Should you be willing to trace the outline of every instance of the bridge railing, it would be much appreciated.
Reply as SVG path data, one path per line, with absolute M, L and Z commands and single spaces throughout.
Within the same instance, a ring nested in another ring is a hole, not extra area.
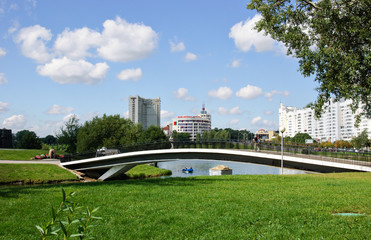
M 148 150 L 179 148 L 197 148 L 220 149 L 232 149 L 250 151 L 255 151 L 255 145 L 253 141 L 236 141 L 214 140 L 212 141 L 179 141 L 171 142 L 167 141 L 139 143 L 113 147 L 110 149 L 115 149 L 119 153 L 123 153 Z M 371 152 L 353 152 L 333 150 L 323 150 L 319 151 L 317 148 L 306 146 L 284 144 L 284 155 L 291 155 L 293 156 L 298 155 L 309 158 L 328 161 L 341 162 L 353 164 L 370 165 L 371 163 Z M 60 162 L 66 162 L 97 157 L 97 151 L 92 150 L 85 152 L 70 155 L 66 155 Z M 282 145 L 268 142 L 263 142 L 258 145 L 260 151 L 269 151 L 270 153 L 281 154 L 281 146 Z M 101 155 L 106 157 L 109 153 Z

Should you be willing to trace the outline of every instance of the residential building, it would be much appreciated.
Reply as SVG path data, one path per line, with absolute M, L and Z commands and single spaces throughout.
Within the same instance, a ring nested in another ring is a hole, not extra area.
M 211 129 L 211 115 L 207 113 L 204 104 L 201 111 L 197 116 L 179 116 L 175 119 L 171 125 L 171 131 L 176 131 L 180 133 L 182 132 L 186 132 L 190 134 L 190 140 L 194 141 L 195 140 L 198 133 L 202 134 L 203 132 L 212 130 Z
M 129 118 L 132 122 L 137 123 L 141 123 L 143 128 L 143 129 L 147 129 L 152 125 L 156 126 L 160 126 L 161 102 L 160 97 L 153 99 L 148 99 L 139 97 L 141 96 L 136 95 L 135 97 L 130 96 L 129 99 Z
M 352 100 L 343 100 L 345 101 L 336 102 L 332 101 L 326 105 L 325 111 L 319 119 L 315 119 L 314 110 L 310 108 L 299 109 L 295 107 L 286 107 L 282 102 L 279 111 L 279 129 L 285 128 L 284 136 L 294 137 L 298 133 L 307 133 L 314 139 L 321 141 L 329 141 L 333 142 L 339 140 L 344 140 L 348 141 L 357 136 L 367 128 L 369 138 L 371 138 L 371 119 L 367 119 L 366 117 L 362 117 L 359 126 L 355 128 L 356 114 L 360 114 L 359 109 L 354 115 L 350 107 Z

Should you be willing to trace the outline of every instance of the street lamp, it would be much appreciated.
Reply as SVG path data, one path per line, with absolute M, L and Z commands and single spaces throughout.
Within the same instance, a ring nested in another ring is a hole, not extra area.
M 283 138 L 284 138 L 283 134 L 285 131 L 286 130 L 285 127 L 283 127 L 280 129 L 281 135 L 282 133 L 281 140 L 281 175 L 283 175 Z

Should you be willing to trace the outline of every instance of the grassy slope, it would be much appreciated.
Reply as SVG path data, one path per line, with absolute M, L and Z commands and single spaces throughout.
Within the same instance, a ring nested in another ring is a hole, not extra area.
M 274 175 L 252 176 L 226 176 L 179 178 L 155 179 L 103 182 L 63 185 L 64 189 L 78 192 L 75 198 L 82 205 L 101 208 L 96 215 L 104 218 L 102 225 L 91 229 L 91 235 L 98 239 L 266 239 L 368 239 L 371 234 L 371 173 L 344 173 L 339 174 L 288 175 L 284 176 Z M 0 191 L 0 239 L 41 239 L 34 225 L 43 223 L 49 218 L 50 204 L 57 206 L 61 199 L 60 186 L 56 185 L 30 187 L 2 187 Z M 351 212 L 366 213 L 366 216 L 356 217 L 347 217 L 333 216 L 337 212 Z
M 70 172 L 55 165 L 49 164 L 0 164 L 0 183 L 7 183 L 17 181 L 31 182 L 35 182 L 39 183 L 51 181 L 77 180 L 76 176 Z
M 33 150 L 27 150 L 21 149 L 23 150 L 17 149 L 0 149 L 0 160 L 30 160 L 37 155 L 46 154 L 50 153 L 49 152 L 48 150 L 43 150 L 39 149 Z M 57 154 L 61 154 L 59 153 L 57 152 Z

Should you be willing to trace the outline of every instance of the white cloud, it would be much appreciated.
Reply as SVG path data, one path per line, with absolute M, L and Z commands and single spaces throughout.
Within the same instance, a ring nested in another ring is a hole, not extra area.
M 137 69 L 127 69 L 120 72 L 117 76 L 118 79 L 123 80 L 129 80 L 136 81 L 142 78 L 143 76 L 142 70 L 139 68 L 135 68 Z
M 230 120 L 228 124 L 231 125 L 237 125 L 240 121 L 240 119 L 232 119 L 231 122 Z
M 17 35 L 14 39 L 16 43 L 20 44 L 23 55 L 27 57 L 31 58 L 40 63 L 45 63 L 49 61 L 52 57 L 49 50 L 46 46 L 45 43 L 51 40 L 52 36 L 51 31 L 39 25 L 35 25 L 33 26 L 20 29 Z
M 44 137 L 48 135 L 55 135 L 59 133 L 62 126 L 63 127 L 64 127 L 64 123 L 61 121 L 46 121 L 39 125 L 34 125 L 28 130 L 33 131 L 38 135 L 36 136 Z
M 74 108 L 70 107 L 66 107 L 54 104 L 46 113 L 49 114 L 53 115 L 66 114 L 70 114 L 73 110 L 74 112 Z
M 69 121 L 72 117 L 74 117 L 78 120 L 80 120 L 79 116 L 75 114 L 69 114 L 65 116 L 64 116 L 62 121 L 64 122 L 64 123 Z
M 3 102 L 0 101 L 0 113 L 7 111 L 8 111 L 8 108 L 7 108 L 9 105 L 9 103 Z
M 104 80 L 109 67 L 106 63 L 98 63 L 94 65 L 84 60 L 80 60 L 76 61 L 64 57 L 62 58 L 54 59 L 49 63 L 37 67 L 37 71 L 40 75 L 49 77 L 56 82 L 61 84 L 76 83 L 93 84 L 98 83 Z
M 8 83 L 7 78 L 6 78 L 4 73 L 0 73 L 0 85 Z
M 251 122 L 251 125 L 255 125 L 262 120 L 262 117 L 258 116 L 254 118 L 253 118 Z
M 278 125 L 273 121 L 265 120 L 265 119 L 263 120 L 261 116 L 256 116 L 258 117 L 253 118 L 251 122 L 251 125 L 256 126 L 260 127 L 258 128 L 273 129 L 277 129 L 278 127 Z
M 2 57 L 6 56 L 7 53 L 6 52 L 4 49 L 0 48 L 0 57 Z
M 237 68 L 240 67 L 241 61 L 240 59 L 236 59 L 238 60 L 233 60 L 232 62 L 232 66 L 233 68 Z
M 219 114 L 222 115 L 228 115 L 226 114 L 234 115 L 238 115 L 242 114 L 242 111 L 241 111 L 239 106 L 236 106 L 229 110 L 223 107 L 219 107 L 218 110 Z
M 59 35 L 54 44 L 54 49 L 55 47 L 56 52 L 63 56 L 67 56 L 69 58 L 74 60 L 83 59 L 88 56 L 93 56 L 87 51 L 93 47 L 98 47 L 102 41 L 101 34 L 97 32 L 86 27 L 82 28 L 71 31 L 67 28 Z
M 259 97 L 261 94 L 262 96 L 262 89 L 256 86 L 248 85 L 245 87 L 240 89 L 236 94 L 237 97 L 239 97 L 247 99 L 253 99 Z
M 188 52 L 185 57 L 185 61 L 188 61 L 186 62 L 197 60 L 198 57 L 196 57 L 198 56 L 192 53 Z
M 257 52 L 260 52 L 274 50 L 275 47 L 281 46 L 268 35 L 266 36 L 263 31 L 259 32 L 256 30 L 254 28 L 256 24 L 262 17 L 261 15 L 256 15 L 251 19 L 249 19 L 244 22 L 240 22 L 236 24 L 230 29 L 229 38 L 232 38 L 237 48 L 244 52 L 248 52 L 254 46 Z
M 117 16 L 116 20 L 106 20 L 103 25 L 104 29 L 102 33 L 102 45 L 97 50 L 100 56 L 111 61 L 126 62 L 145 58 L 157 47 L 158 37 L 157 33 L 150 27 L 143 24 L 129 23 Z
M 270 110 L 266 111 L 263 113 L 266 115 L 273 115 L 274 112 Z
M 193 101 L 196 99 L 192 96 L 188 95 L 188 89 L 184 88 L 179 88 L 179 89 L 173 92 L 173 93 L 176 98 L 188 101 Z
M 208 92 L 208 95 L 212 97 L 218 98 L 224 100 L 231 98 L 232 94 L 233 96 L 233 91 L 228 87 L 221 87 L 217 90 L 212 90 Z
M 128 110 L 124 112 L 123 115 L 124 118 L 129 118 L 129 110 Z
M 164 120 L 168 120 L 174 117 L 175 115 L 175 113 L 174 112 L 170 112 L 166 110 L 161 110 L 161 119 Z
M 26 118 L 22 115 L 14 115 L 4 120 L 2 124 L 4 128 L 13 129 L 19 130 L 20 129 L 24 128 L 26 123 Z
M 267 92 L 263 95 L 269 100 L 267 101 L 273 101 L 273 96 L 276 95 L 280 95 L 285 97 L 286 98 L 288 97 L 290 93 L 288 91 L 280 92 L 282 91 L 272 90 L 271 92 Z
M 170 40 L 169 43 L 170 41 L 170 49 L 171 47 L 170 51 L 173 52 L 177 52 L 184 51 L 186 48 L 183 42 L 181 42 L 177 43 Z

